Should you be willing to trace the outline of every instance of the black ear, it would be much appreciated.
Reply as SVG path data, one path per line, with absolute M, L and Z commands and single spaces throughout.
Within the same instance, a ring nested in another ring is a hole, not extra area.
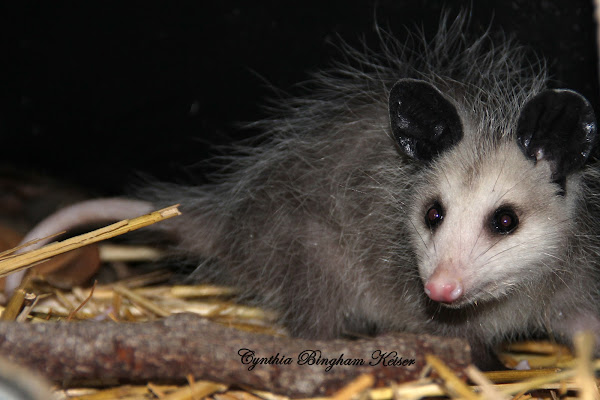
M 430 84 L 424 81 L 409 79 L 404 79 L 397 82 L 391 90 L 389 97 L 389 108 L 392 132 L 395 139 L 404 153 L 413 158 L 424 161 L 429 161 L 439 154 L 448 149 L 460 141 L 463 135 L 461 120 L 454 105 Z
M 537 161 L 544 160 L 549 161 L 552 171 L 552 178 L 558 182 L 584 165 L 597 140 L 596 120 L 592 106 L 583 96 L 574 91 L 561 89 L 543 91 L 534 97 L 525 104 L 518 119 L 517 130 L 517 140 L 525 155 Z

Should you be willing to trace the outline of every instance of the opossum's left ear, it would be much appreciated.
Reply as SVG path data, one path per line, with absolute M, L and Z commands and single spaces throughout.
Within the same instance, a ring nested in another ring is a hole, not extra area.
M 413 79 L 402 79 L 396 83 L 390 91 L 389 100 L 389 110 L 392 133 L 401 150 L 409 156 L 422 161 L 430 161 L 439 154 L 448 149 L 460 141 L 463 136 L 462 124 L 455 106 L 437 89 L 427 82 Z
M 563 89 L 555 89 L 542 92 L 534 97 L 525 104 L 518 119 L 517 130 L 517 140 L 526 156 L 537 161 L 544 160 L 548 161 L 551 166 L 554 180 L 561 180 L 584 165 L 597 141 L 597 130 L 595 114 L 591 105 L 583 96 L 574 91 Z

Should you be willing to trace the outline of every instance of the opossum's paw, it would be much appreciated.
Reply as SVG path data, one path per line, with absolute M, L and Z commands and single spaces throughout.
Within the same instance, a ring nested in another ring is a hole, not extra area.
M 327 340 L 343 338 L 372 337 L 384 332 L 379 331 L 377 325 L 362 315 L 353 310 L 355 312 L 348 312 L 331 305 L 327 306 L 306 303 L 301 306 L 294 307 L 293 310 L 305 310 L 302 312 L 290 312 L 283 316 L 283 323 L 288 329 L 292 336 L 308 339 Z
M 594 349 L 594 357 L 600 357 L 600 317 L 591 311 L 582 311 L 570 315 L 554 323 L 553 329 L 555 336 L 563 341 L 573 349 L 575 349 L 575 337 L 579 334 L 585 332 L 591 332 L 595 340 Z
M 509 368 L 501 362 L 497 352 L 496 346 L 491 346 L 485 343 L 478 341 L 470 341 L 471 353 L 473 363 L 480 369 L 484 371 L 497 371 L 508 370 Z
M 308 313 L 306 312 L 290 313 L 283 318 L 283 323 L 288 329 L 292 336 L 306 339 L 325 340 L 333 339 L 339 336 L 339 329 L 338 329 L 335 317 L 329 316 L 325 312 Z

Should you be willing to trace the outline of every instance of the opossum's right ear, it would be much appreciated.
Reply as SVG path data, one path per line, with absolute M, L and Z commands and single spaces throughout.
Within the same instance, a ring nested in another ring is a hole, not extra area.
M 444 151 L 450 148 L 461 140 L 463 136 L 462 124 L 455 106 L 437 89 L 427 82 L 413 79 L 404 79 L 397 82 L 390 91 L 389 100 L 389 109 L 392 133 L 401 150 L 410 157 L 426 162 L 431 160 Z
M 597 130 L 595 114 L 591 105 L 584 97 L 575 91 L 563 89 L 545 90 L 536 95 L 524 105 L 520 114 L 517 125 L 517 140 L 526 156 L 538 162 L 543 160 L 549 163 L 552 171 L 552 178 L 557 181 L 563 180 L 566 176 L 582 167 L 596 144 L 597 140 Z

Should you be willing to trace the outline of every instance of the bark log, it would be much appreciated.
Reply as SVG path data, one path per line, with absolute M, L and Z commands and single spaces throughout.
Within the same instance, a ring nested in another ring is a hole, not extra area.
M 369 339 L 351 340 L 315 341 L 250 333 L 227 327 L 190 314 L 178 314 L 160 321 L 144 323 L 114 323 L 84 322 L 27 324 L 10 322 L 0 322 L 0 353 L 9 359 L 38 371 L 51 380 L 65 384 L 100 380 L 116 382 L 167 381 L 181 381 L 189 374 L 199 379 L 206 379 L 234 385 L 240 385 L 292 396 L 314 396 L 331 394 L 359 375 L 369 373 L 375 377 L 375 386 L 417 379 L 425 364 L 425 353 L 435 354 L 454 370 L 460 372 L 470 363 L 470 352 L 468 344 L 460 339 L 434 337 L 426 335 L 394 334 Z M 325 359 L 359 363 L 362 359 L 362 365 L 317 365 L 317 361 Z M 264 362 L 255 365 L 253 361 Z

